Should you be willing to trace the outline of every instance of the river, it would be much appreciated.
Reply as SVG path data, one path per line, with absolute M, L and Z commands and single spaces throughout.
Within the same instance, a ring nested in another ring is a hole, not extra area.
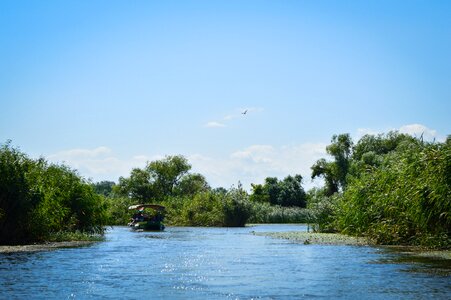
M 296 244 L 289 241 L 254 235 L 252 231 L 259 232 L 307 230 L 303 225 L 258 225 L 241 228 L 213 228 L 169 227 L 163 232 L 132 232 L 126 227 L 113 227 L 106 233 L 106 241 L 85 247 L 60 249 L 52 251 L 0 254 L 0 299 L 208 299 L 301 299 L 305 298 L 380 299 L 451 299 L 450 275 L 427 271 L 431 266 L 416 262 L 401 262 L 396 259 L 400 255 L 381 248 L 364 246 L 329 246 Z

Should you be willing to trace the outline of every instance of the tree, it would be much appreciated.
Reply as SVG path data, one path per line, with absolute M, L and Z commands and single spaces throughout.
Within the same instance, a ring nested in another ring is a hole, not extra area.
M 174 189 L 179 183 L 183 176 L 191 169 L 191 165 L 188 162 L 186 158 L 180 155 L 174 156 L 168 156 L 164 159 L 151 162 L 149 162 L 145 170 L 149 173 L 151 177 L 154 181 L 157 192 L 161 197 L 169 196 L 173 195 Z
M 278 203 L 282 206 L 290 207 L 294 206 L 306 208 L 306 194 L 302 186 L 302 175 L 296 175 L 294 176 L 287 176 L 284 180 L 279 183 L 280 188 L 280 192 L 278 196 Z
M 111 196 L 113 189 L 114 185 L 115 187 L 115 182 L 111 181 L 100 181 L 102 182 L 93 183 L 92 185 L 96 193 L 104 196 L 107 197 Z
M 264 189 L 268 197 L 270 204 L 275 205 L 279 204 L 279 200 L 280 188 L 278 179 L 275 177 L 267 177 L 265 180 Z
M 210 187 L 203 175 L 196 173 L 194 174 L 187 174 L 181 178 L 177 184 L 174 189 L 174 194 L 180 196 L 193 196 L 198 193 L 203 192 L 210 190 Z
M 122 177 L 119 178 L 119 183 L 112 190 L 119 195 L 125 196 L 137 200 L 137 202 L 144 203 L 148 202 L 151 199 L 156 198 L 157 192 L 156 194 L 154 181 L 150 173 L 142 169 L 136 168 L 131 171 L 130 177 L 126 178 Z
M 272 205 L 277 205 L 289 207 L 291 206 L 306 207 L 306 195 L 302 185 L 302 175 L 297 175 L 293 176 L 289 175 L 280 182 L 276 177 L 267 177 L 264 184 L 252 184 L 252 193 L 250 197 L 251 202 L 268 203 Z
M 367 134 L 363 136 L 352 149 L 352 160 L 359 161 L 363 159 L 366 153 L 373 153 L 376 155 L 384 155 L 390 152 L 395 150 L 399 146 L 404 143 L 414 142 L 415 140 L 412 136 L 405 134 L 401 134 L 396 131 L 391 131 L 386 134 L 372 135 Z
M 251 184 L 252 190 L 251 194 L 249 198 L 251 202 L 264 203 L 269 203 L 269 195 L 266 191 L 265 188 L 265 186 L 261 184 Z
M 206 188 L 207 184 L 202 175 L 198 174 L 187 174 L 192 167 L 183 156 L 178 155 L 176 156 L 168 156 L 164 159 L 148 162 L 144 169 L 136 168 L 132 170 L 130 177 L 127 178 L 121 177 L 118 184 L 113 190 L 120 195 L 129 197 L 143 203 L 157 201 L 161 201 L 168 197 L 174 196 L 178 193 L 182 193 L 186 192 L 191 193 L 195 190 Z
M 353 143 L 349 134 L 341 134 L 332 136 L 331 144 L 325 148 L 327 153 L 334 158 L 334 161 L 328 162 L 324 159 L 319 160 L 311 167 L 312 171 L 312 179 L 318 177 L 322 177 L 325 179 L 328 193 L 330 195 L 340 190 L 344 190 L 346 186 L 346 177 L 349 171 L 350 159 Z
M 339 188 L 339 184 L 337 178 L 334 173 L 333 163 L 332 162 L 328 162 L 323 158 L 319 160 L 310 168 L 312 169 L 312 173 L 311 178 L 313 179 L 317 177 L 323 177 L 325 181 L 325 185 L 326 193 L 327 196 L 333 195 L 333 194 L 338 192 Z

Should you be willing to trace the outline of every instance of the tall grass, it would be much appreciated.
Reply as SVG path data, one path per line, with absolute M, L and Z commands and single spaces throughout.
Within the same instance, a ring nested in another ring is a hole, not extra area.
M 293 207 L 273 206 L 268 203 L 262 203 L 254 202 L 252 206 L 252 214 L 249 220 L 250 223 L 307 223 L 311 222 L 312 218 L 312 211 L 305 208 Z
M 399 151 L 395 151 L 387 155 L 382 166 L 370 169 L 351 180 L 338 205 L 337 216 L 335 223 L 337 229 L 346 233 L 358 235 L 365 235 L 380 243 L 387 244 L 400 244 L 419 245 L 431 247 L 446 248 L 450 246 L 451 220 L 451 148 L 450 143 L 440 144 L 428 144 L 419 143 L 411 144 Z

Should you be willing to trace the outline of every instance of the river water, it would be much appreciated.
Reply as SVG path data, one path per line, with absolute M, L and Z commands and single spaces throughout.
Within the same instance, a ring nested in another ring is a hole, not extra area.
M 126 227 L 114 227 L 107 232 L 106 241 L 85 247 L 41 252 L 0 254 L 0 299 L 228 299 L 302 299 L 306 298 L 381 299 L 451 299 L 451 284 L 449 273 L 428 272 L 432 266 L 422 262 L 400 262 L 397 258 L 402 255 L 380 248 L 356 246 L 329 246 L 296 244 L 289 241 L 254 235 L 252 231 L 261 232 L 307 230 L 303 225 L 258 225 L 242 228 L 211 228 L 169 227 L 163 232 L 132 232 Z

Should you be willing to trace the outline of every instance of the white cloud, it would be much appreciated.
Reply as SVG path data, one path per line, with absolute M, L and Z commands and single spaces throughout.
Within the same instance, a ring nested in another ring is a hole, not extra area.
M 311 172 L 310 168 L 317 160 L 326 156 L 325 144 L 304 143 L 299 145 L 277 147 L 270 145 L 253 145 L 233 152 L 228 157 L 218 158 L 207 157 L 199 154 L 188 157 L 189 161 L 193 166 L 193 170 L 204 175 L 212 186 L 222 186 L 227 188 L 240 181 L 246 189 L 249 189 L 251 183 L 262 183 L 266 177 L 278 177 L 280 180 L 288 175 L 301 174 L 304 179 L 304 185 L 306 189 L 318 185 L 310 179 Z
M 424 140 L 429 141 L 438 140 L 442 140 L 443 138 L 438 137 L 437 132 L 438 131 L 429 128 L 421 124 L 408 124 L 410 125 L 405 125 L 400 128 L 398 132 L 408 134 L 413 136 L 419 138 L 422 136 Z
M 73 149 L 59 152 L 55 154 L 50 156 L 49 158 L 53 157 L 57 157 L 61 159 L 77 157 L 78 158 L 92 158 L 101 156 L 106 155 L 111 153 L 111 149 L 108 148 L 103 146 L 102 146 L 92 149 Z
M 226 125 L 222 123 L 214 121 L 212 121 L 205 124 L 205 127 L 210 128 L 219 128 L 226 127 Z
M 382 130 L 378 130 L 366 128 L 361 128 L 357 129 L 357 137 L 353 140 L 358 141 L 363 135 L 368 134 L 375 135 L 383 133 L 387 133 L 390 131 L 397 131 L 401 133 L 408 134 L 414 137 L 420 138 L 422 136 L 425 141 L 433 141 L 435 140 L 441 142 L 445 141 L 445 137 L 438 134 L 436 130 L 428 128 L 427 126 L 420 124 L 407 124 L 409 125 L 404 125 L 399 128 L 393 128 Z
M 47 156 L 50 162 L 63 163 L 79 171 L 80 175 L 86 178 L 91 178 L 95 181 L 106 180 L 110 180 L 117 181 L 120 176 L 127 176 L 132 168 L 137 167 L 144 167 L 146 162 L 149 160 L 147 156 L 143 155 L 138 155 L 130 159 L 123 160 L 115 156 L 113 152 L 110 148 L 101 146 L 93 149 L 73 149 L 62 151 Z
M 288 175 L 301 174 L 304 178 L 304 185 L 306 190 L 316 184 L 310 180 L 310 168 L 316 160 L 326 156 L 325 148 L 327 144 L 310 144 L 309 143 L 291 146 L 252 145 L 229 154 L 223 157 L 211 157 L 200 154 L 186 155 L 187 159 L 192 166 L 192 171 L 204 175 L 212 187 L 223 187 L 228 188 L 240 181 L 246 189 L 250 189 L 250 183 L 262 183 L 266 177 L 277 177 L 281 179 Z M 120 176 L 129 176 L 131 169 L 136 167 L 143 168 L 147 162 L 164 158 L 164 155 L 136 155 L 126 159 L 122 159 L 116 156 L 113 150 L 106 147 L 99 147 L 92 149 L 73 149 L 59 152 L 48 156 L 49 161 L 60 163 L 62 162 L 78 170 L 83 177 L 90 178 L 94 181 L 108 180 L 117 181 Z

